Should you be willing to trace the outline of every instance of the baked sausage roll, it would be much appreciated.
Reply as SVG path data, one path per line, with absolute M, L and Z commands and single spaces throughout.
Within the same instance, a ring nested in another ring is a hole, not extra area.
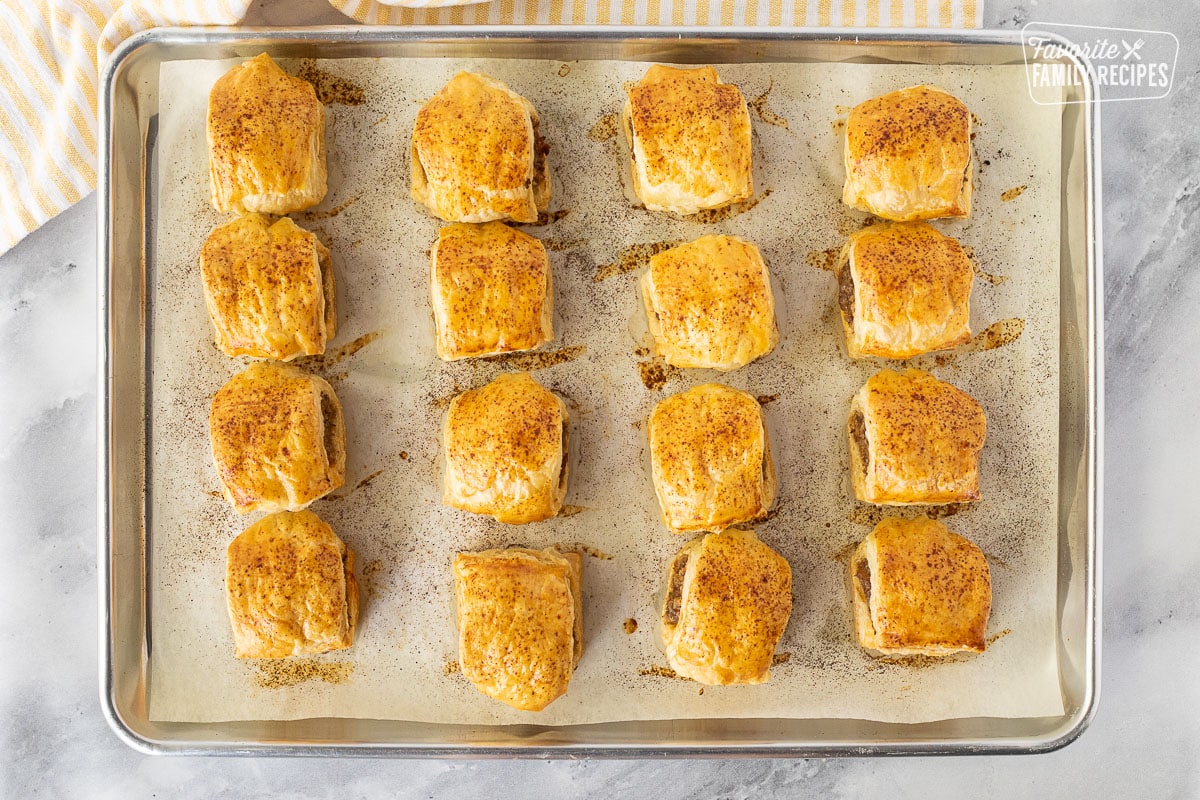
M 354 555 L 326 523 L 310 511 L 284 512 L 269 515 L 249 527 L 231 542 L 227 551 L 226 593 L 237 658 L 283 658 L 295 655 L 315 654 L 348 648 L 353 644 L 358 612 L 358 588 L 354 573 Z
M 851 110 L 847 123 L 844 159 L 846 174 L 842 202 L 889 220 L 901 221 L 970 216 L 973 169 L 971 114 L 961 101 L 938 87 L 922 85 L 899 90 L 865 101 Z
M 664 524 L 674 532 L 717 531 L 736 524 L 763 518 L 769 510 L 776 496 L 776 477 L 770 451 L 764 415 L 755 397 L 720 384 L 705 384 L 661 400 L 651 412 L 648 429 L 652 476 Z
M 978 460 L 986 435 L 986 417 L 980 405 L 968 394 L 924 371 L 910 370 L 900 373 L 885 369 L 868 380 L 852 399 L 848 428 L 852 482 L 857 500 L 880 505 L 931 505 L 980 500 Z
M 567 490 L 569 414 L 562 400 L 524 373 L 502 375 L 481 388 L 465 392 L 452 399 L 443 427 L 444 477 L 443 504 L 459 509 L 491 516 L 502 523 L 519 524 L 550 519 L 559 513 Z
M 855 626 L 860 646 L 881 654 L 945 656 L 959 651 L 982 652 L 986 649 L 986 631 L 991 605 L 991 583 L 988 563 L 982 551 L 967 539 L 948 530 L 942 523 L 924 517 L 912 520 L 889 518 L 880 522 L 855 551 L 850 568 Z
M 905 359 L 928 352 L 954 347 L 970 340 L 969 309 L 974 274 L 972 264 L 958 241 L 943 235 L 926 222 L 876 224 L 851 235 L 842 251 L 837 277 L 840 312 L 849 355 L 853 358 L 875 357 Z
M 309 81 L 287 75 L 265 52 L 231 69 L 214 84 L 209 97 L 207 124 L 212 202 L 217 211 L 258 212 L 283 215 L 317 205 L 326 195 L 325 111 Z
M 459 658 L 461 671 L 481 693 L 524 711 L 539 711 L 565 693 L 583 650 L 581 559 L 578 553 L 512 548 L 457 554 L 454 563 L 457 626 L 459 633 Z
M 313 235 L 284 216 L 274 223 L 267 217 L 253 212 L 214 229 L 202 247 L 200 261 L 206 303 L 220 350 L 230 357 L 246 356 L 287 361 L 302 355 L 321 354 L 336 334 L 336 315 L 334 278 L 328 249 Z
M 751 141 L 751 123 L 746 103 L 736 85 L 720 83 L 716 70 L 711 66 L 683 69 L 654 64 L 640 81 L 629 88 L 623 112 L 623 126 L 630 153 L 632 191 L 648 209 L 690 215 L 704 209 L 720 208 L 753 196 Z
M 498 221 L 479 225 L 457 224 L 442 228 L 431 252 L 431 284 L 438 356 L 447 361 L 500 353 L 529 350 L 553 340 L 553 286 L 551 268 L 545 248 L 539 240 Z
M 661 635 L 670 667 L 678 674 L 707 685 L 758 684 L 767 681 L 775 647 L 785 631 L 792 607 L 791 572 L 788 562 L 749 531 L 731 529 L 720 533 L 711 533 L 687 543 L 670 562 L 666 583 L 667 588 L 661 618 Z
M 726 371 L 739 368 L 771 351 L 779 339 L 774 310 L 775 306 L 768 269 L 757 247 L 737 237 L 721 235 L 708 235 L 654 255 L 641 283 L 648 321 L 658 354 L 670 365 L 686 368 L 708 368 Z
M 307 374 L 296 367 L 259 361 L 231 378 L 218 392 L 212 401 L 209 419 L 212 451 L 227 499 L 240 514 L 252 511 L 298 511 L 344 484 L 346 452 L 342 408 L 330 385 L 322 378 Z
M 414 200 L 428 207 L 438 218 L 453 222 L 482 222 L 507 219 L 531 224 L 550 205 L 551 181 L 546 162 L 548 147 L 541 136 L 539 115 L 530 103 L 501 82 L 482 74 L 460 72 L 419 111 L 412 139 L 411 193 Z

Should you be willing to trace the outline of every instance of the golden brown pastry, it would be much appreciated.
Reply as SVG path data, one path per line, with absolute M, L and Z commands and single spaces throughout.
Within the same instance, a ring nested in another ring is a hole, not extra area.
M 690 215 L 704 209 L 719 208 L 753 196 L 750 116 L 745 101 L 736 85 L 721 83 L 713 66 L 683 69 L 654 64 L 640 81 L 629 88 L 623 112 L 623 125 L 631 156 L 631 182 L 634 193 L 648 209 Z
M 881 654 L 942 656 L 962 651 L 983 652 L 986 648 L 986 630 L 991 604 L 990 568 L 979 547 L 933 520 L 923 517 L 912 520 L 889 518 L 880 522 L 855 551 L 850 568 L 856 631 L 860 645 Z
M 860 103 L 849 114 L 844 154 L 846 177 L 842 202 L 889 220 L 903 221 L 950 217 L 966 217 L 970 215 L 973 184 L 972 117 L 965 105 L 954 96 L 935 86 L 920 85 L 896 91 Z
M 501 82 L 482 74 L 460 72 L 419 111 L 412 139 L 411 193 L 414 200 L 428 207 L 438 218 L 453 222 L 480 222 L 509 219 L 519 222 L 534 222 L 550 203 L 551 183 L 546 163 L 548 148 L 541 136 L 539 115 L 530 103 Z
M 327 381 L 291 366 L 267 362 L 257 362 L 231 378 L 213 398 L 209 418 L 211 446 L 226 498 L 237 512 L 299 510 L 344 484 L 345 475 L 345 433 L 341 405 Z
M 980 405 L 968 394 L 926 372 L 913 369 L 900 373 L 885 369 L 868 380 L 852 399 L 848 426 L 852 482 L 857 500 L 880 505 L 936 505 L 980 499 L 978 476 L 978 458 L 986 436 L 986 418 Z
M 776 480 L 762 408 L 753 396 L 720 384 L 705 384 L 661 400 L 652 411 L 648 427 L 652 474 L 664 524 L 674 532 L 713 531 L 766 516 L 776 495 Z
M 768 268 L 756 246 L 737 237 L 721 235 L 706 235 L 694 241 L 654 255 L 642 280 L 642 292 L 650 330 L 654 338 L 657 352 L 670 365 L 686 368 L 710 368 L 726 371 L 739 368 L 771 351 L 779 340 Z
M 317 205 L 326 194 L 325 112 L 311 83 L 288 75 L 265 53 L 236 66 L 216 81 L 211 91 L 208 108 L 207 135 L 210 156 L 211 200 L 217 211 L 258 212 L 282 215 Z
M 675 556 L 668 569 L 666 594 L 661 619 L 661 634 L 670 666 L 678 674 L 707 685 L 758 684 L 767 681 L 775 647 L 785 631 L 792 607 L 791 572 L 788 562 L 749 531 L 731 529 L 720 533 L 711 533 L 687 543 Z
M 353 643 L 358 613 L 358 589 L 353 570 L 354 555 L 330 527 L 311 511 L 273 513 L 250 526 L 230 543 L 227 552 L 226 588 L 228 611 L 238 658 L 283 658 L 295 655 L 314 654 L 349 648 Z
M 202 247 L 200 262 L 207 308 L 214 327 L 218 347 L 228 356 L 246 356 L 287 361 L 302 355 L 321 354 L 336 332 L 336 310 L 333 272 L 327 248 L 315 236 L 284 217 L 273 223 L 264 215 L 251 212 L 214 229 Z
M 480 692 L 520 710 L 539 711 L 564 693 L 583 651 L 581 559 L 577 553 L 561 553 L 553 549 L 539 551 L 517 548 L 458 554 L 454 562 L 456 605 L 461 671 Z
M 442 228 L 431 252 L 431 283 L 438 356 L 447 361 L 500 353 L 528 350 L 553 340 L 553 286 L 551 268 L 545 248 L 539 240 L 499 222 L 480 224 L 456 224 Z
M 874 357 L 905 359 L 928 352 L 950 348 L 970 341 L 969 308 L 974 274 L 972 264 L 958 241 L 943 235 L 926 222 L 876 224 L 851 235 L 842 251 L 838 272 L 839 306 L 849 354 L 852 358 Z
M 443 427 L 444 475 L 443 504 L 473 513 L 489 515 L 502 523 L 519 524 L 550 519 L 559 513 L 566 494 L 569 414 L 562 400 L 524 373 L 501 375 L 487 385 L 458 395 L 450 404 Z

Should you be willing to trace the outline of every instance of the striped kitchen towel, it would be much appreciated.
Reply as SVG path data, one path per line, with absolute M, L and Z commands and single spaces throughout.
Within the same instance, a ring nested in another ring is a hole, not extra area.
M 978 28 L 982 24 L 983 0 L 509 0 L 473 5 L 457 0 L 329 0 L 333 6 L 359 22 L 378 24 L 589 24 L 702 26 L 893 27 L 955 27 Z
M 0 253 L 96 187 L 96 105 L 98 66 L 124 39 L 146 28 L 176 25 L 235 25 L 242 19 L 253 0 L 0 0 L 0 200 Z M 616 25 L 980 27 L 984 0 L 500 0 L 472 5 L 461 0 L 329 0 L 334 7 L 360 22 L 378 24 L 612 24 Z

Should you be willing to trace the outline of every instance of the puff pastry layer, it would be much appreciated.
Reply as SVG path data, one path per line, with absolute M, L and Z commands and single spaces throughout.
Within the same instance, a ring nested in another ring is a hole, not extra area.
M 331 386 L 324 380 L 292 366 L 259 361 L 231 378 L 217 393 L 212 402 L 209 418 L 212 451 L 226 498 L 240 514 L 252 511 L 296 511 L 343 485 L 345 476 L 345 432 L 341 406 Z
M 717 531 L 736 524 L 763 518 L 771 507 L 776 493 L 776 480 L 762 408 L 753 396 L 720 384 L 705 384 L 661 400 L 651 412 L 648 429 L 652 474 L 664 524 L 674 532 Z
M 577 553 L 513 548 L 458 554 L 454 562 L 455 592 L 461 670 L 480 692 L 520 710 L 538 711 L 566 692 L 575 667 L 583 652 L 581 558 Z
M 903 360 L 927 352 L 954 347 L 970 340 L 969 309 L 974 274 L 972 264 L 960 244 L 924 222 L 875 224 L 850 236 L 842 252 L 838 273 L 839 306 L 848 352 L 852 358 L 877 357 Z
M 970 215 L 973 184 L 972 117 L 964 103 L 936 86 L 921 85 L 896 91 L 860 103 L 849 114 L 844 152 L 846 175 L 842 200 L 847 204 L 889 220 L 903 221 L 950 217 L 966 217 Z
M 348 648 L 352 646 L 358 614 L 358 589 L 353 570 L 354 555 L 328 525 L 309 511 L 275 513 L 253 524 L 232 541 L 227 550 L 226 595 L 237 658 L 283 658 L 295 655 L 314 654 Z
M 284 217 L 273 223 L 265 215 L 250 213 L 214 229 L 202 247 L 200 260 L 206 303 L 220 350 L 230 357 L 247 356 L 287 361 L 302 355 L 321 354 L 336 332 L 336 315 L 334 278 L 328 250 L 315 236 Z
M 721 235 L 707 235 L 694 241 L 654 255 L 641 282 L 642 292 L 650 330 L 654 338 L 657 352 L 670 365 L 687 368 L 710 368 L 726 371 L 736 369 L 771 351 L 777 343 L 779 336 L 774 313 L 775 306 L 768 268 L 757 247 L 737 237 Z
M 519 222 L 536 222 L 539 213 L 549 206 L 552 185 L 546 163 L 548 147 L 541 137 L 539 115 L 528 101 L 501 82 L 482 74 L 460 72 L 419 111 L 412 139 L 411 194 L 414 200 L 428 207 L 440 219 L 455 222 L 480 222 L 509 219 Z
M 492 516 L 502 523 L 517 524 L 540 521 L 557 516 L 567 491 L 569 414 L 562 400 L 524 373 L 501 375 L 485 386 L 457 395 L 450 404 L 443 427 L 444 479 L 443 504 L 459 509 Z
M 912 369 L 901 373 L 885 369 L 868 380 L 852 399 L 848 426 L 852 482 L 857 500 L 880 505 L 940 504 L 979 500 L 978 460 L 986 435 L 986 417 L 980 405 L 968 394 L 926 372 Z
M 982 652 L 986 649 L 986 629 L 991 606 L 991 586 L 989 565 L 981 549 L 936 521 L 924 517 L 912 520 L 891 518 L 881 521 L 855 551 L 850 568 L 855 624 L 860 646 L 884 654 L 941 656 L 963 651 Z
M 288 75 L 265 53 L 232 68 L 215 83 L 210 93 L 207 121 L 212 203 L 219 212 L 244 211 L 284 214 L 312 207 L 324 198 L 326 191 L 325 111 L 311 83 Z
M 539 240 L 498 221 L 476 225 L 456 224 L 442 228 L 431 252 L 431 286 L 438 356 L 447 361 L 499 353 L 528 350 L 553 340 L 553 287 L 551 267 L 545 248 Z
M 667 587 L 661 619 L 661 634 L 669 663 L 678 674 L 707 685 L 758 684 L 767 681 L 774 651 L 787 625 L 792 606 L 790 566 L 786 560 L 749 531 L 731 530 L 708 534 L 685 545 L 673 559 L 668 570 Z
M 753 194 L 751 139 L 751 122 L 745 101 L 736 85 L 720 83 L 716 70 L 710 66 L 683 69 L 654 64 L 640 81 L 629 88 L 623 112 L 623 126 L 631 157 L 631 182 L 634 193 L 648 209 L 688 215 L 750 198 Z

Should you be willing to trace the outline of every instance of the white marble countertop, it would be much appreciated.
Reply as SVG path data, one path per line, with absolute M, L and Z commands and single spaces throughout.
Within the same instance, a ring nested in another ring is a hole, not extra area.
M 515 762 L 146 757 L 127 747 L 106 727 L 97 696 L 95 485 L 95 199 L 91 196 L 0 257 L 0 501 L 6 521 L 0 530 L 11 569 L 0 589 L 0 714 L 7 720 L 0 757 L 0 797 L 207 798 L 278 796 L 302 798 L 480 796 L 551 797 L 602 794 L 612 798 L 785 796 L 794 797 L 1200 797 L 1200 595 L 1193 582 L 1200 571 L 1200 541 L 1190 504 L 1199 476 L 1200 427 L 1194 416 L 1200 393 L 1200 332 L 1192 308 L 1200 299 L 1200 270 L 1193 264 L 1200 247 L 1200 2 L 1127 5 L 1079 0 L 1029 0 L 1018 5 L 991 0 L 986 17 L 988 27 L 1014 28 L 1030 20 L 1172 30 L 1182 42 L 1174 87 L 1169 99 L 1107 104 L 1103 110 L 1105 292 L 1107 311 L 1103 676 L 1099 714 L 1077 743 L 1042 756 L 894 759 Z M 338 16 L 311 0 L 297 4 L 259 2 L 250 19 L 263 23 L 331 21 Z

